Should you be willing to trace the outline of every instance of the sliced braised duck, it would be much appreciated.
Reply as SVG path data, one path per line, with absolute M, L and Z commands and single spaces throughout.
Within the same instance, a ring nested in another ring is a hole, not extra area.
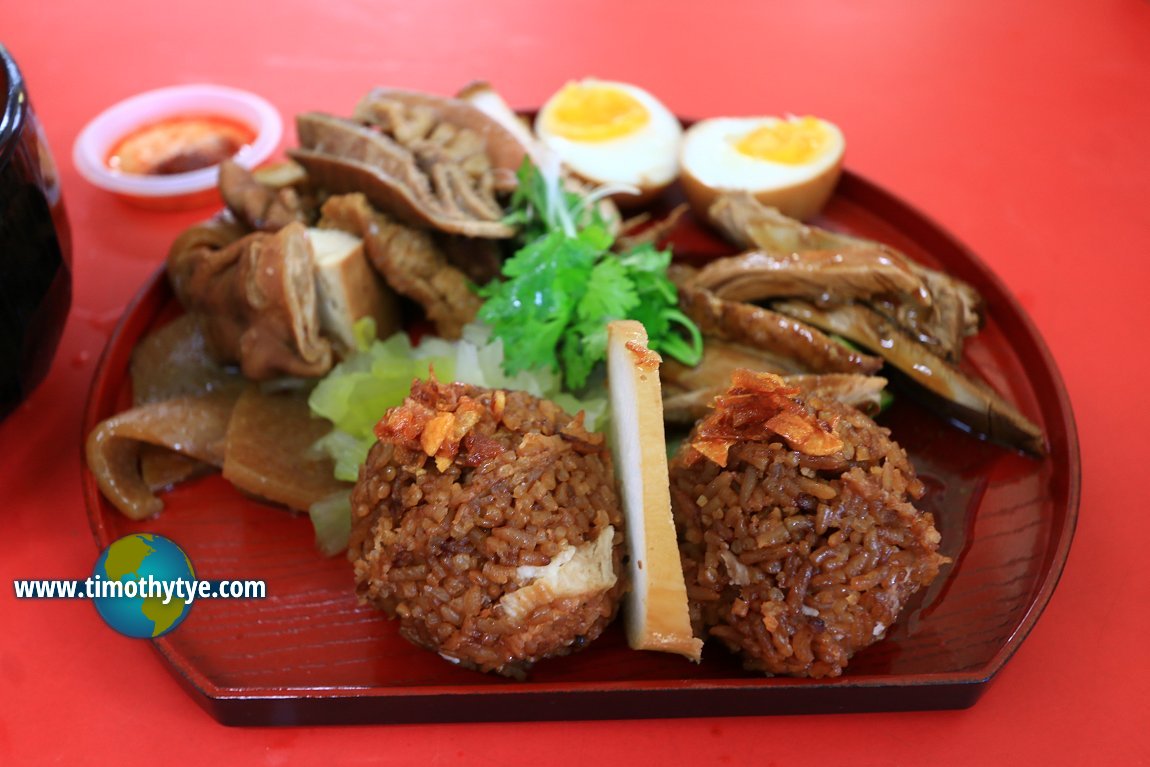
M 276 187 L 262 183 L 254 174 L 229 158 L 220 164 L 218 185 L 224 203 L 236 218 L 252 229 L 274 232 L 295 221 L 307 222 L 308 215 L 297 191 L 291 186 Z
M 844 255 L 859 251 L 876 260 L 888 259 L 905 265 L 922 283 L 931 298 L 927 304 L 895 294 L 875 301 L 875 306 L 909 333 L 946 358 L 954 361 L 960 359 L 964 339 L 980 330 L 983 321 L 981 297 L 973 287 L 959 279 L 921 265 L 890 246 L 808 225 L 785 216 L 746 193 L 733 192 L 720 195 L 710 209 L 712 220 L 724 236 L 739 247 L 756 248 L 782 253 L 809 251 L 834 251 Z
M 423 307 L 429 320 L 435 325 L 437 335 L 450 339 L 459 338 L 465 325 L 475 319 L 481 303 L 463 272 L 452 266 L 430 232 L 400 224 L 374 209 L 363 194 L 347 194 L 329 198 L 323 206 L 320 227 L 336 228 L 363 238 L 367 258 L 394 291 L 411 299 Z
M 854 304 L 830 308 L 822 308 L 804 301 L 787 301 L 774 304 L 779 311 L 829 332 L 837 334 L 878 354 L 890 364 L 937 398 L 951 416 L 989 438 L 1021 449 L 1035 455 L 1043 455 L 1046 451 L 1044 436 L 1041 429 L 1027 418 L 1013 405 L 987 385 L 969 377 L 949 363 L 909 337 L 882 315 L 862 305 Z
M 858 352 L 838 342 L 811 326 L 788 316 L 751 304 L 720 299 L 707 291 L 688 287 L 680 287 L 680 307 L 694 321 L 707 340 L 705 348 L 713 345 L 715 340 L 730 342 L 770 353 L 776 357 L 790 361 L 790 367 L 783 372 L 801 371 L 819 373 L 839 372 L 874 373 L 882 366 L 880 358 Z
M 882 404 L 881 397 L 888 381 L 883 377 L 859 374 L 795 374 L 782 377 L 787 386 L 797 388 L 806 395 L 836 401 L 855 408 L 873 416 L 879 412 Z M 708 414 L 715 397 L 725 392 L 729 386 L 732 374 L 728 374 L 726 383 L 682 392 L 672 387 L 664 387 L 663 407 L 665 421 L 677 425 L 689 426 Z
M 377 89 L 368 94 L 355 109 L 355 120 L 314 112 L 297 115 L 297 130 L 301 147 L 288 153 L 307 170 L 312 182 L 334 193 L 363 192 L 376 208 L 407 224 L 472 237 L 505 238 L 514 235 L 514 229 L 502 223 L 504 211 L 497 194 L 514 189 L 515 175 L 526 153 L 517 139 L 501 124 L 466 102 L 407 91 Z
M 965 339 L 977 333 L 983 322 L 981 298 L 972 287 L 945 274 L 912 263 L 912 267 L 922 278 L 934 300 L 931 307 L 926 309 L 893 295 L 874 297 L 868 302 L 878 311 L 892 320 L 917 340 L 951 362 L 961 359 Z
M 903 257 L 873 249 L 848 249 L 781 252 L 757 250 L 711 261 L 696 274 L 691 284 L 710 291 L 721 298 L 740 301 L 758 301 L 782 297 L 807 298 L 822 303 L 838 303 L 884 295 L 896 295 L 921 308 L 931 306 L 931 296 L 925 283 Z
M 285 375 L 314 377 L 325 373 L 332 367 L 333 355 L 331 343 L 320 335 L 320 321 L 312 254 L 303 223 L 294 222 L 275 233 L 255 232 L 237 237 L 245 230 L 232 222 L 216 221 L 190 228 L 177 238 L 169 253 L 167 264 L 169 278 L 178 299 L 187 311 L 196 316 L 212 354 L 223 363 L 237 363 L 248 379 L 263 380 Z

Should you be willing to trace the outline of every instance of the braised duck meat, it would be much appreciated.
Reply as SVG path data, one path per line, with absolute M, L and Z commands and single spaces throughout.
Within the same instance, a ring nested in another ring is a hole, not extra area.
M 857 352 L 834 340 L 818 330 L 791 317 L 751 304 L 720 299 L 707 291 L 688 287 L 679 287 L 680 307 L 696 324 L 707 340 L 705 347 L 713 346 L 715 340 L 732 342 L 770 353 L 778 358 L 791 361 L 784 372 L 806 372 L 821 373 L 838 372 L 875 373 L 883 363 L 880 358 Z
M 867 302 L 921 343 L 953 363 L 961 359 L 965 338 L 977 333 L 983 323 L 981 298 L 972 287 L 943 273 L 912 263 L 912 268 L 921 276 L 933 300 L 931 307 L 926 309 L 893 295 L 875 296 Z
M 385 279 L 392 289 L 421 305 L 441 338 L 459 339 L 464 325 L 474 320 L 481 302 L 471 289 L 467 278 L 461 271 L 450 264 L 430 232 L 405 226 L 374 210 L 362 193 L 333 196 L 323 206 L 320 227 L 337 228 L 363 238 L 367 256 L 373 266 Z
M 903 258 L 879 250 L 850 248 L 835 250 L 807 250 L 791 252 L 751 251 L 739 255 L 713 260 L 700 270 L 691 282 L 693 286 L 709 290 L 720 298 L 739 301 L 758 301 L 781 297 L 807 298 L 823 303 L 839 303 L 856 299 L 867 299 L 884 294 L 898 296 L 907 303 L 923 308 L 931 306 L 931 295 L 924 281 Z
M 949 360 L 960 360 L 963 340 L 978 331 L 982 324 L 982 301 L 976 290 L 968 284 L 956 278 L 921 265 L 890 246 L 804 224 L 760 203 L 750 194 L 735 192 L 720 195 L 710 209 L 711 218 L 724 236 L 739 247 L 758 248 L 780 253 L 828 250 L 843 254 L 860 250 L 877 260 L 887 259 L 904 265 L 920 279 L 930 299 L 924 307 L 919 300 L 908 301 L 897 293 L 873 302 L 875 306 L 909 333 Z
M 885 317 L 863 305 L 853 304 L 826 309 L 803 301 L 787 301 L 774 304 L 779 311 L 847 339 L 873 351 L 938 399 L 954 418 L 991 438 L 1036 455 L 1043 455 L 1046 451 L 1042 430 L 989 386 L 964 374 L 960 370 L 909 337 Z
M 716 386 L 725 386 L 734 370 L 744 368 L 762 372 L 771 372 L 780 374 L 804 372 L 805 368 L 801 363 L 793 358 L 765 349 L 708 335 L 705 341 L 703 352 L 698 364 L 690 366 L 671 359 L 666 360 L 661 371 L 661 378 L 665 386 L 674 389 L 706 389 Z

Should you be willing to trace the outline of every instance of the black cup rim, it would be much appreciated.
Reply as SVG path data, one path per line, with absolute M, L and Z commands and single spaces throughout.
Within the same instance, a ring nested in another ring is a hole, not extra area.
M 0 113 L 0 168 L 5 165 L 16 141 L 23 131 L 27 106 L 27 98 L 23 78 L 16 63 L 5 46 L 0 43 L 0 58 L 3 68 L 3 75 L 6 81 L 3 109 Z

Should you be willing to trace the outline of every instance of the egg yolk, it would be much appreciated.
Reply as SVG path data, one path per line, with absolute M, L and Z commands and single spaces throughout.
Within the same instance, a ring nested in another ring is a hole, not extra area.
M 823 153 L 829 146 L 830 136 L 817 117 L 807 117 L 775 122 L 754 129 L 734 142 L 734 146 L 740 153 L 756 159 L 792 165 L 809 163 Z
M 555 97 L 544 119 L 547 129 L 555 135 L 574 141 L 601 141 L 618 138 L 630 134 L 647 123 L 649 119 L 648 109 L 637 99 L 622 89 L 609 86 L 568 83 Z

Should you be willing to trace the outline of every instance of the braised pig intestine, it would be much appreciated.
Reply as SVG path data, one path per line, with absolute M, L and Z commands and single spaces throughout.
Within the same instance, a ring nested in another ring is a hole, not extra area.
M 314 270 L 304 225 L 295 221 L 275 233 L 254 232 L 229 241 L 227 236 L 236 234 L 238 226 L 224 221 L 191 228 L 177 239 L 168 255 L 168 273 L 173 289 L 185 309 L 197 316 L 211 350 L 221 361 L 238 363 L 245 377 L 258 381 L 284 375 L 317 376 L 326 373 L 333 364 L 332 344 L 320 335 Z

